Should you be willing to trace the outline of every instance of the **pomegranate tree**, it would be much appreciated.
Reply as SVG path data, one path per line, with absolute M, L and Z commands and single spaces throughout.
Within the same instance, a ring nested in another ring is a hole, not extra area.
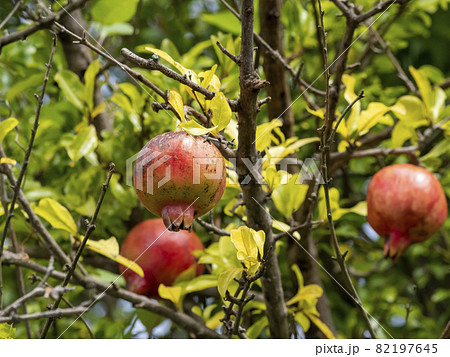
M 200 275 L 203 271 L 203 265 L 198 265 L 195 257 L 192 252 L 196 250 L 204 250 L 203 245 L 197 235 L 194 233 L 184 231 L 180 232 L 169 232 L 160 218 L 147 220 L 137 225 L 131 230 L 121 246 L 121 255 L 133 261 L 140 265 L 144 272 L 144 277 L 141 277 L 131 270 L 121 265 L 120 270 L 124 277 L 127 283 L 128 289 L 133 292 L 154 298 L 158 298 L 158 288 L 161 283 L 167 286 L 171 286 L 179 275 L 194 264 L 196 265 L 196 276 Z
M 374 175 L 369 185 L 367 193 L 368 215 L 368 221 L 374 230 L 385 238 L 384 254 L 395 260 L 406 250 L 409 245 L 427 240 L 431 236 L 440 228 L 447 216 L 447 202 L 442 186 L 432 173 L 423 168 L 409 164 L 395 164 L 384 168 Z
M 149 141 L 138 154 L 134 170 L 134 186 L 140 200 L 147 209 L 152 213 L 163 218 L 164 223 L 169 230 L 177 231 L 181 229 L 191 230 L 193 219 L 206 213 L 214 207 L 220 199 L 224 191 L 226 182 L 226 172 L 224 158 L 215 146 L 207 142 L 201 137 L 194 137 L 182 131 L 165 133 L 158 136 Z

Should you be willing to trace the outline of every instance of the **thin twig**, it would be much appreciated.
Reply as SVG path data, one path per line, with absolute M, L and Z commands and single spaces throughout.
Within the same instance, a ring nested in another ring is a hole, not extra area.
M 5 210 L 7 213 L 5 225 L 0 243 L 0 265 L 4 248 L 4 244 L 8 233 L 8 228 L 10 228 L 10 223 L 13 216 L 13 212 L 15 208 L 15 204 L 20 190 L 23 179 L 24 179 L 31 154 L 35 138 L 39 124 L 39 119 L 45 93 L 49 77 L 50 70 L 52 66 L 53 58 L 56 47 L 56 37 L 54 37 L 51 51 L 49 61 L 46 65 L 47 69 L 45 75 L 41 93 L 39 97 L 36 95 L 38 103 L 35 115 L 34 125 L 31 131 L 31 136 L 21 169 L 18 178 L 13 187 L 13 194 L 9 208 L 9 210 Z M 2 292 L 3 288 L 1 283 L 0 285 L 0 308 L 2 305 L 1 301 L 2 299 Z M 0 282 L 2 282 L 2 278 L 0 276 Z
M 88 0 L 72 0 L 67 5 L 57 12 L 53 14 L 50 14 L 43 18 L 40 18 L 37 22 L 23 30 L 10 34 L 0 37 L 0 52 L 3 47 L 9 44 L 17 41 L 26 39 L 27 37 L 40 30 L 51 27 L 55 21 L 58 21 L 69 14 L 73 10 L 83 7 Z
M 230 236 L 230 233 L 224 229 L 222 229 L 211 223 L 204 221 L 200 219 L 196 219 L 197 224 L 198 223 L 205 228 L 210 232 L 212 232 L 221 236 Z
M 17 10 L 22 4 L 22 0 L 19 0 L 15 5 L 11 11 L 6 17 L 0 24 L 0 31 L 3 27 L 9 20 L 14 14 Z
M 232 54 L 224 47 L 223 46 L 218 40 L 216 43 L 220 50 L 234 62 L 239 65 L 240 65 L 240 57 Z
M 114 172 L 115 166 L 112 162 L 110 166 L 108 175 L 106 180 L 102 187 L 102 190 L 95 210 L 90 222 L 87 226 L 87 230 L 85 235 L 80 245 L 64 280 L 62 284 L 63 287 L 67 286 L 71 279 L 75 271 L 78 261 L 85 246 L 91 234 L 96 228 L 95 223 L 105 195 L 111 178 Z M 47 320 L 42 332 L 40 338 L 45 339 L 46 335 L 54 320 L 51 318 Z M 52 305 L 52 310 L 57 309 L 61 301 L 61 297 Z
M 66 316 L 77 315 L 86 311 L 86 307 L 81 305 L 73 308 L 59 309 L 35 313 L 19 315 L 14 314 L 8 317 L 0 317 L 0 323 L 16 323 L 29 320 L 48 318 L 54 319 Z
M 321 170 L 324 181 L 324 189 L 328 220 L 330 229 L 331 243 L 335 252 L 337 261 L 344 276 L 345 282 L 351 292 L 350 294 L 354 300 L 363 319 L 372 338 L 376 338 L 375 332 L 371 324 L 367 313 L 363 306 L 361 301 L 351 279 L 348 269 L 345 262 L 345 257 L 347 253 L 342 254 L 339 245 L 332 216 L 331 203 L 329 192 L 329 185 L 328 172 L 327 157 L 329 149 L 329 144 L 332 137 L 330 133 L 329 137 L 325 128 L 329 127 L 334 119 L 334 114 L 329 112 L 325 116 L 325 123 L 321 130 L 321 144 L 320 148 L 321 156 Z M 326 38 L 324 27 L 323 16 L 324 14 L 321 8 L 321 1 L 318 0 L 319 7 L 319 11 L 323 44 L 324 67 L 327 63 Z M 327 95 L 324 102 L 328 103 L 330 93 L 329 93 L 327 85 Z M 325 67 L 326 77 L 325 79 L 328 83 L 327 71 L 327 67 Z M 337 131 L 337 124 L 335 128 Z M 331 108 L 326 106 L 327 109 Z
M 450 320 L 449 320 L 440 337 L 440 339 L 450 339 Z

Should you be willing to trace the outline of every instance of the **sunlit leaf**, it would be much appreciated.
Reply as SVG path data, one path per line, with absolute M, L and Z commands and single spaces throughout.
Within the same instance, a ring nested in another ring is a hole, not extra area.
M 226 270 L 220 274 L 218 278 L 217 283 L 218 290 L 221 296 L 224 297 L 228 288 L 230 284 L 234 279 L 235 278 L 239 276 L 243 270 L 243 268 L 232 268 L 227 270 Z
M 256 231 L 246 226 L 242 226 L 238 228 L 240 229 L 231 230 L 231 239 L 237 251 L 237 258 L 242 261 L 243 261 L 246 267 L 249 268 L 255 264 L 259 264 L 258 259 L 258 253 L 261 258 L 263 257 L 265 237 L 264 230 Z
M 4 323 L 0 323 L 0 339 L 14 339 L 15 337 L 16 328 L 14 328 L 12 324 Z
M 138 274 L 139 276 L 144 277 L 144 273 L 141 267 L 137 263 L 130 260 L 120 255 L 120 250 L 119 245 L 115 237 L 111 237 L 106 240 L 102 239 L 100 240 L 96 240 L 88 239 L 86 244 L 86 248 L 107 257 L 112 260 L 113 260 Z M 83 237 L 79 237 L 80 241 Z
M 294 175 L 290 175 L 288 182 L 283 182 L 278 185 L 273 191 L 271 197 L 276 208 L 285 218 L 289 218 L 293 212 L 299 209 L 305 198 L 309 186 L 300 184 L 299 179 L 299 173 Z
M 180 129 L 181 128 L 189 134 L 195 136 L 205 135 L 206 134 L 212 132 L 215 128 L 216 130 L 217 126 L 210 128 L 206 128 L 199 124 L 193 120 L 190 120 L 179 124 Z
M 38 205 L 34 210 L 36 214 L 48 221 L 51 225 L 57 229 L 61 229 L 75 235 L 77 231 L 76 223 L 70 213 L 66 208 L 56 201 L 50 198 L 44 198 L 39 201 Z
M 73 141 L 67 149 L 67 153 L 73 162 L 76 162 L 83 157 L 88 154 L 94 151 L 98 144 L 98 140 L 95 128 L 92 124 L 88 126 L 83 128 L 75 137 Z
M 91 13 L 94 19 L 99 22 L 106 25 L 111 25 L 116 23 L 120 23 L 127 22 L 133 17 L 136 12 L 137 6 L 139 0 L 129 0 L 125 2 L 121 0 L 99 0 L 94 2 L 91 9 Z
M 170 90 L 168 96 L 168 101 L 172 106 L 178 114 L 182 122 L 186 122 L 185 115 L 184 105 L 183 100 L 180 94 L 174 90 Z
M 78 76 L 73 72 L 69 70 L 64 69 L 55 74 L 54 78 L 58 85 L 61 89 L 64 94 L 71 103 L 80 110 L 84 110 L 83 109 L 84 86 L 81 82 Z
M 323 293 L 323 289 L 318 285 L 314 284 L 310 284 L 299 289 L 299 290 L 287 303 L 286 301 L 286 305 L 291 305 L 299 302 L 303 300 L 313 299 L 321 297 Z
M 94 92 L 96 80 L 96 76 L 98 72 L 100 67 L 99 60 L 97 59 L 89 64 L 84 75 L 85 80 L 84 91 L 84 99 L 87 104 L 90 113 L 92 113 L 94 106 Z
M 0 159 L 0 164 L 5 164 L 5 163 L 13 165 L 16 165 L 16 160 L 8 158 L 3 157 L 3 158 Z
M 213 124 L 217 127 L 216 132 L 219 132 L 225 128 L 226 128 L 230 121 L 232 116 L 232 112 L 230 107 L 223 93 L 219 93 L 214 97 L 212 98 L 210 108 L 212 112 L 212 116 L 211 119 Z
M 165 284 L 160 284 L 158 288 L 158 294 L 159 294 L 161 298 L 166 299 L 171 301 L 176 305 L 178 305 L 180 301 L 182 294 L 182 288 L 177 286 L 173 286 L 171 287 L 163 285 Z
M 18 120 L 14 118 L 9 118 L 0 122 L 0 143 L 1 145 L 3 141 L 7 134 L 17 126 L 18 122 Z
M 333 334 L 329 328 L 316 316 L 310 313 L 306 312 L 305 311 L 306 316 L 317 326 L 328 339 L 333 339 L 335 338 Z

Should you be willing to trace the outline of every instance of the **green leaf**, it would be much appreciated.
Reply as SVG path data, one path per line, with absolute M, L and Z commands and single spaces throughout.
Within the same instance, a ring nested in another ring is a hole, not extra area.
M 224 11 L 212 14 L 203 13 L 201 16 L 201 20 L 209 24 L 218 28 L 226 33 L 231 33 L 235 35 L 240 35 L 241 30 L 241 26 L 239 21 L 231 12 L 227 11 Z
M 67 150 L 69 156 L 73 162 L 76 162 L 83 157 L 88 154 L 94 151 L 98 144 L 98 139 L 96 133 L 95 127 L 93 125 L 89 125 L 89 126 L 82 128 L 78 134 L 77 134 Z
M 348 135 L 350 135 L 358 128 L 358 124 L 360 119 L 361 106 L 361 102 L 359 101 L 352 106 L 350 114 L 347 118 L 345 122 L 347 129 Z M 354 77 L 344 74 L 342 78 L 342 82 L 344 83 L 346 87 L 344 93 L 344 97 L 349 104 L 353 102 L 357 97 L 357 96 L 354 90 L 355 85 L 356 81 Z
M 170 90 L 168 94 L 168 101 L 172 106 L 178 114 L 182 122 L 186 122 L 185 115 L 184 105 L 183 100 L 180 94 L 174 90 Z
M 44 78 L 44 73 L 37 73 L 27 77 L 23 79 L 18 80 L 14 83 L 6 94 L 6 100 L 11 101 L 21 94 L 29 88 L 37 88 L 43 82 Z
M 219 275 L 217 282 L 218 290 L 221 296 L 224 297 L 228 288 L 229 284 L 239 275 L 240 275 L 243 270 L 242 268 L 232 268 L 227 270 L 226 270 Z
M 184 287 L 185 292 L 188 293 L 199 291 L 217 286 L 217 276 L 207 274 L 209 275 L 202 275 L 195 278 L 189 281 Z
M 418 87 L 421 96 L 425 104 L 428 113 L 431 115 L 432 111 L 432 108 L 434 104 L 434 93 L 432 89 L 431 85 L 424 71 L 415 69 L 414 67 L 410 66 L 409 69 Z
M 195 136 L 205 135 L 206 134 L 212 132 L 215 128 L 216 130 L 217 126 L 210 128 L 206 128 L 199 124 L 193 120 L 190 120 L 179 124 L 180 129 L 181 128 L 189 134 Z
M 219 94 L 212 98 L 210 108 L 212 112 L 212 116 L 211 119 L 213 124 L 217 127 L 216 132 L 219 132 L 225 128 L 226 128 L 230 121 L 232 116 L 232 112 L 230 107 L 226 99 L 226 98 L 221 91 Z
M 288 232 L 291 227 L 287 224 L 283 222 L 273 219 L 272 222 L 272 227 L 282 232 Z M 291 235 L 298 240 L 302 239 L 301 238 L 300 234 L 297 230 L 295 233 L 294 231 Z
M 87 104 L 89 112 L 92 113 L 94 106 L 94 92 L 96 80 L 96 76 L 98 72 L 100 67 L 99 60 L 97 59 L 89 64 L 88 68 L 87 68 L 84 76 L 85 80 L 84 91 L 84 99 Z
M 127 22 L 132 19 L 136 12 L 137 6 L 139 0 L 130 0 L 126 1 L 118 0 L 97 0 L 93 5 L 91 9 L 91 13 L 94 19 L 99 22 L 106 25 L 111 25 L 117 23 Z
M 104 37 L 105 38 L 112 35 L 117 35 L 128 36 L 133 34 L 133 26 L 127 23 L 114 23 L 116 24 L 108 25 L 102 25 L 104 26 L 99 25 L 100 27 L 100 37 Z
M 11 325 L 7 323 L 0 323 L 0 339 L 14 339 L 15 337 L 16 327 L 15 329 L 11 323 Z
M 119 245 L 115 237 L 111 237 L 106 240 L 102 239 L 97 241 L 89 239 L 86 243 L 86 248 L 87 248 L 108 258 L 115 261 L 120 264 L 136 273 L 141 277 L 144 277 L 144 272 L 140 266 L 136 263 L 124 257 L 119 254 Z M 82 240 L 83 239 L 80 235 L 79 239 Z
M 406 95 L 408 96 L 403 96 L 399 98 L 395 104 L 390 109 L 400 120 L 409 122 L 409 123 L 413 122 L 417 122 L 425 118 L 424 109 L 424 105 L 422 101 L 418 98 L 414 96 Z
M 247 333 L 247 337 L 250 339 L 255 339 L 260 336 L 263 329 L 268 326 L 268 320 L 267 316 L 263 316 L 263 317 L 256 321 L 253 325 L 248 328 Z
M 58 72 L 55 76 L 55 80 L 58 84 L 64 94 L 71 103 L 80 110 L 83 110 L 83 106 L 84 86 L 76 74 L 68 70 L 65 69 Z
M 367 133 L 371 128 L 377 124 L 380 120 L 380 119 L 391 109 L 382 103 L 373 102 L 368 105 L 367 109 L 361 112 L 359 120 L 357 124 L 357 133 L 361 136 Z
M 35 209 L 35 213 L 46 220 L 54 227 L 57 229 L 61 229 L 66 231 L 73 235 L 76 235 L 77 231 L 76 223 L 70 213 L 66 208 L 56 201 L 50 198 L 42 198 Z
M 1 145 L 3 141 L 7 134 L 17 126 L 18 122 L 18 120 L 14 118 L 9 118 L 0 122 L 0 143 Z
M 179 305 L 183 290 L 181 287 L 175 286 L 170 287 L 163 284 L 159 284 L 158 292 L 161 298 L 166 299 L 172 301 L 175 305 Z
M 293 212 L 299 209 L 305 198 L 308 190 L 308 185 L 302 185 L 298 182 L 299 174 L 293 175 L 288 175 L 289 179 L 287 183 L 281 182 L 273 191 L 271 197 L 276 208 L 285 218 L 289 218 Z

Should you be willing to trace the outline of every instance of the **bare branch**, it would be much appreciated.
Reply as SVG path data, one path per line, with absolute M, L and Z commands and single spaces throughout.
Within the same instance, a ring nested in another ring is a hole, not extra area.
M 363 306 L 358 294 L 354 286 L 347 268 L 345 260 L 346 253 L 342 254 L 340 248 L 336 233 L 332 215 L 330 195 L 329 194 L 329 189 L 328 168 L 327 159 L 329 148 L 329 144 L 335 135 L 327 133 L 334 120 L 334 107 L 333 110 L 325 115 L 325 123 L 321 130 L 321 144 L 320 148 L 321 156 L 321 168 L 322 176 L 325 182 L 323 186 L 325 195 L 325 200 L 327 211 L 327 216 L 330 228 L 331 244 L 335 252 L 337 261 L 344 276 L 344 279 L 348 289 L 350 289 L 350 293 L 356 304 L 359 312 L 366 324 L 367 328 L 373 339 L 377 337 L 371 324 L 367 313 Z M 327 49 L 323 18 L 324 13 L 321 8 L 321 1 L 318 0 L 319 6 L 319 15 L 320 17 L 323 46 L 324 68 L 327 74 Z M 341 121 L 345 114 L 356 101 L 362 98 L 363 93 L 362 91 L 359 97 L 352 103 L 346 109 L 340 119 Z M 327 96 L 324 102 L 328 103 L 330 93 L 327 85 Z M 339 122 L 335 125 L 334 134 L 339 124 Z M 326 106 L 326 110 L 330 109 L 331 106 Z M 328 77 L 326 73 L 326 80 L 328 83 Z M 348 30 L 350 25 L 347 25 L 347 32 Z
M 222 45 L 218 40 L 216 43 L 220 50 L 234 62 L 239 65 L 240 65 L 240 60 L 239 56 L 236 56 L 232 54 L 225 48 Z
M 394 4 L 402 5 L 410 1 L 411 0 L 385 0 L 387 1 L 382 1 L 375 6 L 370 10 L 356 17 L 356 22 L 360 23 L 375 15 L 376 14 L 384 11 Z
M 54 14 L 50 14 L 44 18 L 42 18 L 36 23 L 32 25 L 21 31 L 6 35 L 0 38 L 0 52 L 3 47 L 9 44 L 17 41 L 26 39 L 30 35 L 42 29 L 49 28 L 53 25 L 53 23 L 68 15 L 72 11 L 79 8 L 83 7 L 88 0 L 74 0 L 67 3 L 69 4 Z
M 230 233 L 224 229 L 222 229 L 211 223 L 204 221 L 200 219 L 196 219 L 197 224 L 198 223 L 205 228 L 210 232 L 217 234 L 221 236 L 230 236 Z
M 78 261 L 85 246 L 91 234 L 95 229 L 95 223 L 100 209 L 105 195 L 111 178 L 114 172 L 115 166 L 113 163 L 111 163 L 108 175 L 105 182 L 102 187 L 102 189 L 96 208 L 89 224 L 88 224 L 86 233 L 80 245 L 74 258 L 67 274 L 62 284 L 63 287 L 67 286 L 71 279 L 75 271 Z M 55 319 L 49 319 L 44 326 L 43 330 L 41 334 L 40 338 L 45 339 L 46 335 L 54 320 Z M 62 296 L 57 299 L 53 305 L 51 310 L 56 310 L 60 304 Z
M 0 24 L 0 30 L 2 29 L 4 25 L 5 25 L 18 9 L 22 4 L 22 0 L 19 0 L 15 5 L 8 15 L 5 18 Z
M 139 56 L 135 54 L 126 48 L 122 48 L 121 52 L 123 56 L 135 64 L 142 68 L 150 70 L 156 70 L 160 72 L 166 76 L 175 80 L 191 88 L 191 89 L 204 95 L 206 99 L 212 99 L 216 94 L 189 79 L 186 75 L 182 75 L 176 72 L 171 69 L 160 63 L 158 59 L 154 58 L 146 59 Z M 236 111 L 236 102 L 228 99 L 228 103 L 233 111 Z

